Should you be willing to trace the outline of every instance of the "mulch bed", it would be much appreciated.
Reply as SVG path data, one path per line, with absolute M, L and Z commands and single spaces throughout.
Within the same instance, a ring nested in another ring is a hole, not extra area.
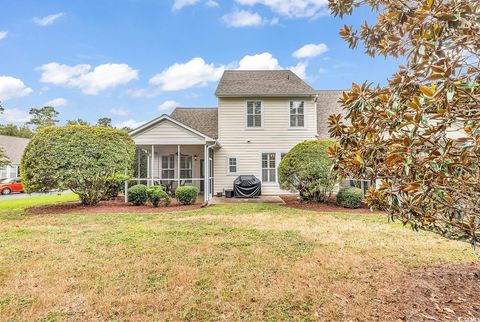
M 378 297 L 380 301 L 377 319 L 382 321 L 387 315 L 391 320 L 414 321 L 480 321 L 480 263 L 472 263 L 468 264 L 448 264 L 412 270 L 400 278 L 398 282 L 388 289 L 379 290 Z
M 96 206 L 85 206 L 78 202 L 72 202 L 52 205 L 27 208 L 26 213 L 35 215 L 48 214 L 58 214 L 81 213 L 155 213 L 190 210 L 202 208 L 201 207 L 203 203 L 203 198 L 198 198 L 195 204 L 186 206 L 181 205 L 174 199 L 172 199 L 172 203 L 167 207 L 161 207 L 155 208 L 150 205 L 140 206 L 134 206 L 130 204 L 126 204 L 121 198 L 113 201 L 102 201 Z
M 382 212 L 373 212 L 368 208 L 366 204 L 362 204 L 362 207 L 358 209 L 353 209 L 345 208 L 341 206 L 337 205 L 334 198 L 330 199 L 328 203 L 303 202 L 299 200 L 297 195 L 285 195 L 280 197 L 285 201 L 287 207 L 322 212 L 334 212 L 362 214 L 371 214 L 375 213 L 382 214 Z

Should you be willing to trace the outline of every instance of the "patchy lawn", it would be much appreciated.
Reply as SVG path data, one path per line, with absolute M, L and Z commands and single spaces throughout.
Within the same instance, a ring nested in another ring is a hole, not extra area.
M 446 240 L 426 232 L 416 233 L 397 224 L 388 224 L 384 216 L 336 213 L 319 213 L 273 205 L 251 204 L 217 206 L 184 212 L 153 214 L 79 214 L 31 215 L 3 213 L 0 217 L 0 318 L 8 320 L 251 320 L 392 320 L 400 318 L 422 319 L 435 314 L 424 308 L 411 307 L 417 302 L 416 296 L 431 296 L 402 289 L 403 285 L 410 285 L 417 280 L 425 287 L 425 273 L 447 267 L 454 272 L 460 267 L 478 271 L 475 255 L 468 244 Z M 480 305 L 475 312 L 475 302 L 467 298 L 460 311 L 456 302 L 443 301 L 436 297 L 443 318 L 480 314 Z M 478 277 L 465 275 L 467 287 L 457 285 L 457 290 L 474 286 L 472 295 L 477 297 Z
M 10 199 L 0 200 L 0 213 L 4 212 L 7 210 L 21 210 L 30 207 L 48 205 L 68 202 L 75 201 L 79 200 L 78 195 L 71 193 L 67 193 L 63 194 L 53 194 L 42 196 L 36 196 L 21 198 Z

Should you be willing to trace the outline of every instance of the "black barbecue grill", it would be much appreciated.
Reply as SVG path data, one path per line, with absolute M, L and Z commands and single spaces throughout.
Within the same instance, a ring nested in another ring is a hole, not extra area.
M 252 175 L 240 175 L 234 182 L 234 193 L 235 197 L 240 198 L 253 198 L 261 196 L 261 183 L 259 179 Z

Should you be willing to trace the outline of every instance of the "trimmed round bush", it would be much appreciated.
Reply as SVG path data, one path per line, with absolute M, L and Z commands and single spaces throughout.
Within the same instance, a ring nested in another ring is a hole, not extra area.
M 34 136 L 30 141 L 24 152 L 21 164 L 21 176 L 26 192 L 47 192 L 54 189 L 64 190 L 69 189 L 79 196 L 82 204 L 92 206 L 96 205 L 108 195 L 114 195 L 118 186 L 109 191 L 112 179 L 121 174 L 125 174 L 125 169 L 132 169 L 135 152 L 135 143 L 126 131 L 108 128 L 77 125 L 69 126 L 49 126 L 38 129 Z
M 175 192 L 175 197 L 180 204 L 185 205 L 190 205 L 194 204 L 198 196 L 199 192 L 198 188 L 193 186 L 185 186 L 181 187 L 178 187 Z
M 344 207 L 345 208 L 351 208 L 355 209 L 361 207 L 361 203 L 364 198 L 364 194 L 362 190 L 358 188 L 354 187 L 347 187 L 349 188 L 344 188 L 339 191 L 336 198 L 338 204 Z
M 147 196 L 148 200 L 154 207 L 158 207 L 161 202 L 166 206 L 169 206 L 171 202 L 171 198 L 167 194 L 162 186 L 155 186 L 153 187 L 149 187 L 146 192 L 147 192 Z
M 135 206 L 139 206 L 144 205 L 147 201 L 148 197 L 147 196 L 147 188 L 145 185 L 139 184 L 128 189 L 128 201 L 134 205 Z
M 327 202 L 331 195 L 338 181 L 338 176 L 332 169 L 333 162 L 328 155 L 328 149 L 334 146 L 336 142 L 329 140 L 313 140 L 303 142 L 298 144 L 289 151 L 282 160 L 279 166 L 279 179 L 280 187 L 284 190 L 288 190 L 292 192 L 298 192 L 302 201 Z

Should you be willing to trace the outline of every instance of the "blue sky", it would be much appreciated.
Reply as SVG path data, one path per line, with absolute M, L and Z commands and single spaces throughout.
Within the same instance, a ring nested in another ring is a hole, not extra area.
M 199 107 L 217 105 L 214 91 L 223 69 L 267 69 L 292 68 L 316 89 L 348 89 L 352 82 L 370 81 L 384 84 L 396 68 L 396 62 L 381 57 L 373 59 L 365 55 L 361 49 L 351 50 L 337 33 L 344 23 L 356 25 L 374 18 L 369 10 L 361 9 L 353 16 L 343 20 L 329 16 L 325 0 L 131 0 L 0 0 L 0 99 L 6 111 L 0 118 L 0 123 L 23 122 L 28 118 L 28 109 L 50 103 L 59 111 L 61 121 L 79 118 L 94 122 L 101 117 L 111 117 L 118 126 L 134 126 L 170 111 L 176 106 Z

